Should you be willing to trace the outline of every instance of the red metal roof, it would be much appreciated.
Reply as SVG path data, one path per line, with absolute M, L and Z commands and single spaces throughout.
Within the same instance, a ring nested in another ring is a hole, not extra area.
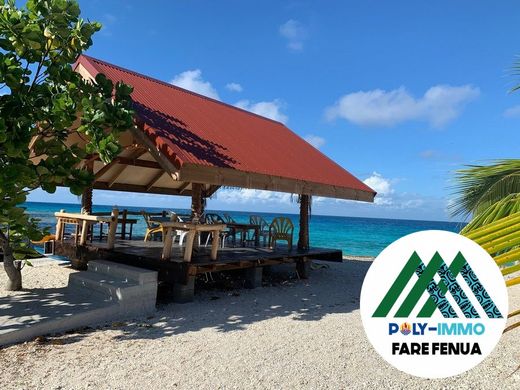
M 188 163 L 199 165 L 234 169 L 250 173 L 256 173 L 352 189 L 376 195 L 373 190 L 297 135 L 283 124 L 224 103 L 94 58 L 83 55 L 77 61 L 94 77 L 99 71 L 115 82 L 122 81 L 134 87 L 132 96 L 138 121 L 144 122 L 144 130 L 157 146 L 179 168 Z

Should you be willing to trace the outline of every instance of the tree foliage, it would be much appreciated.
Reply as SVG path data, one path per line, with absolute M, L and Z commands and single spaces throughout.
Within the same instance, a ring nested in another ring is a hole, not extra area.
M 80 8 L 75 0 L 28 0 L 23 7 L 17 7 L 14 0 L 9 0 L 0 5 L 0 230 L 0 240 L 5 251 L 6 230 L 9 226 L 9 245 L 20 245 L 29 238 L 34 239 L 41 235 L 34 220 L 30 219 L 19 205 L 25 201 L 28 193 L 39 186 L 49 193 L 55 192 L 57 186 L 67 186 L 75 194 L 80 194 L 92 181 L 91 173 L 78 167 L 78 162 L 89 153 L 97 153 L 103 161 L 108 162 L 119 153 L 117 133 L 133 125 L 130 94 L 133 88 L 122 83 L 114 84 L 102 74 L 97 75 L 94 83 L 84 80 L 71 66 L 82 52 L 91 46 L 93 34 L 102 27 L 99 23 L 86 21 L 80 18 Z M 75 133 L 88 142 L 86 148 L 75 145 L 66 145 L 66 138 Z

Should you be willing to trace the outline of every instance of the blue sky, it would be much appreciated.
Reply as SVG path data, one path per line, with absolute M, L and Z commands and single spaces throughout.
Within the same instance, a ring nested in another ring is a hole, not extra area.
M 364 180 L 381 194 L 374 205 L 319 198 L 314 200 L 314 214 L 445 220 L 449 218 L 446 208 L 450 198 L 450 181 L 453 171 L 465 164 L 485 163 L 492 159 L 517 157 L 520 140 L 520 94 L 507 93 L 515 81 L 509 69 L 520 50 L 517 16 L 520 11 L 520 3 L 515 1 L 489 3 L 470 1 L 331 1 L 321 2 L 305 1 L 151 1 L 147 2 L 80 0 L 83 17 L 103 22 L 104 28 L 94 38 L 94 44 L 88 54 L 219 99 L 282 121 L 360 179 Z M 297 212 L 297 206 L 285 195 L 246 190 L 223 190 L 207 206 L 216 209 Z M 100 204 L 187 207 L 190 200 L 185 198 L 113 193 L 96 191 L 94 201 Z M 38 190 L 29 197 L 32 201 L 78 202 L 77 198 L 64 189 L 51 196 Z

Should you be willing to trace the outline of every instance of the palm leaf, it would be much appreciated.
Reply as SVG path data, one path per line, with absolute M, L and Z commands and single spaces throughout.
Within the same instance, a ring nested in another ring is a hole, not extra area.
M 516 194 L 511 194 L 498 201 L 482 211 L 471 220 L 469 224 L 465 226 L 461 232 L 461 234 L 468 235 L 473 231 L 500 220 L 501 219 L 520 212 L 520 193 Z M 482 230 L 480 234 L 484 234 Z
M 504 276 L 508 276 L 506 283 L 507 287 L 520 284 L 520 210 L 504 217 L 517 207 L 520 199 L 520 194 L 514 194 L 491 206 L 478 216 L 465 227 L 461 233 L 468 238 L 472 239 L 484 248 L 494 259 L 497 264 L 501 267 L 501 271 Z M 520 321 L 517 321 L 505 328 L 504 333 L 520 327 Z M 507 315 L 510 318 L 520 315 L 520 310 L 516 310 Z M 485 224 L 486 219 L 491 221 Z
M 473 165 L 458 171 L 455 174 L 456 185 L 454 187 L 454 192 L 455 198 L 452 206 L 450 206 L 451 211 L 454 216 L 459 215 L 467 216 L 471 214 L 478 215 L 495 203 L 512 194 L 520 193 L 520 159 L 507 159 L 503 160 L 497 160 L 494 164 L 486 166 L 478 165 Z
M 516 56 L 516 59 L 512 66 L 511 71 L 512 75 L 517 77 L 520 76 L 520 56 Z M 515 86 L 511 88 L 510 92 L 514 92 L 520 90 L 520 84 L 516 84 Z

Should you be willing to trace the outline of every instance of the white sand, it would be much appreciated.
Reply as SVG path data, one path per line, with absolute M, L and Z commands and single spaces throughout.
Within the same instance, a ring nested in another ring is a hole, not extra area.
M 520 387 L 520 372 L 510 375 L 520 363 L 519 341 L 520 330 L 505 334 L 496 350 L 478 367 L 463 375 L 445 380 L 421 380 L 399 372 L 380 358 L 365 338 L 358 309 L 361 283 L 369 263 L 365 260 L 353 260 L 343 264 L 331 264 L 330 268 L 314 270 L 309 281 L 291 281 L 280 286 L 230 292 L 202 292 L 191 304 L 163 306 L 152 319 L 129 323 L 115 323 L 102 329 L 79 332 L 51 338 L 43 342 L 34 341 L 0 350 L 0 389 L 127 389 L 200 388 L 204 389 L 231 388 L 379 388 L 436 388 L 511 389 Z M 70 270 L 52 266 L 24 270 L 26 288 L 64 286 Z M 510 305 L 520 308 L 520 287 L 510 288 Z M 6 279 L 2 272 L 0 284 Z

